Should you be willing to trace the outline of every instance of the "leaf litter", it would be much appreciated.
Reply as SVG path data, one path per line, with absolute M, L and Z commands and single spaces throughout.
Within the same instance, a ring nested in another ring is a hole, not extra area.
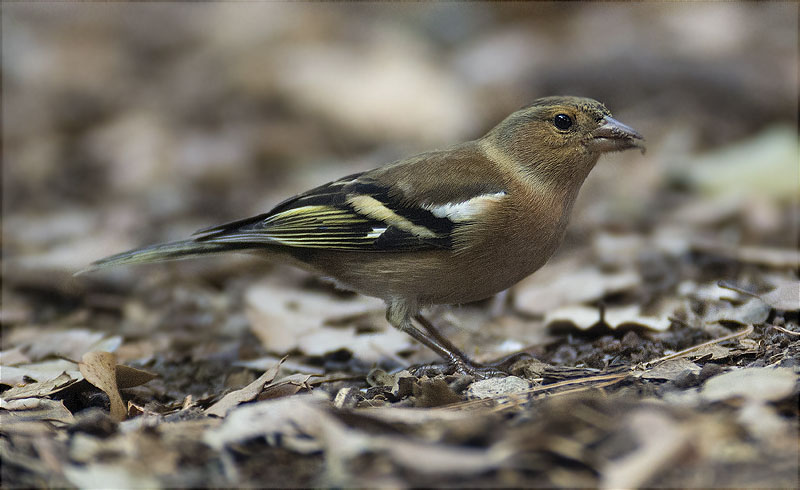
M 369 17 L 320 15 L 320 9 L 280 6 L 267 18 L 253 10 L 252 21 L 223 6 L 166 29 L 153 29 L 177 15 L 125 23 L 125 29 L 80 29 L 81 41 L 53 15 L 18 16 L 14 28 L 56 58 L 91 47 L 80 63 L 36 64 L 37 84 L 17 85 L 32 74 L 27 55 L 8 58 L 8 106 L 19 123 L 3 129 L 11 160 L 23 163 L 4 173 L 4 234 L 0 423 L 1 480 L 10 487 L 566 487 L 797 487 L 800 334 L 796 196 L 796 116 L 759 111 L 766 99 L 748 105 L 720 104 L 707 91 L 738 102 L 768 92 L 778 106 L 791 108 L 770 68 L 740 79 L 736 57 L 720 73 L 679 60 L 668 69 L 640 61 L 656 74 L 665 102 L 631 93 L 608 104 L 650 123 L 653 147 L 642 164 L 615 154 L 621 164 L 599 165 L 583 191 L 561 252 L 544 268 L 496 299 L 447 310 L 432 308 L 429 315 L 448 337 L 480 361 L 524 353 L 507 376 L 483 380 L 417 367 L 437 359 L 385 322 L 382 302 L 343 292 L 318 279 L 243 256 L 123 270 L 73 279 L 71 273 L 105 253 L 188 233 L 199 227 L 270 207 L 288 194 L 398 157 L 397 138 L 424 149 L 458 140 L 531 94 L 584 79 L 613 99 L 619 88 L 607 87 L 589 58 L 564 71 L 561 54 L 538 36 L 560 16 L 475 16 L 471 25 L 491 27 L 482 38 L 459 43 L 459 31 L 431 29 L 442 14 L 415 16 L 415 28 L 365 29 L 355 39 L 364 56 L 352 56 L 352 47 L 319 42 L 320 33 L 349 32 Z M 730 33 L 764 40 L 763 58 L 788 67 L 772 20 L 723 29 L 717 50 L 732 45 Z M 149 73 L 158 86 L 146 108 L 106 94 L 97 84 L 139 94 L 143 81 L 133 76 L 106 84 L 119 71 Z M 169 41 L 199 20 L 201 33 L 213 17 L 219 33 L 195 38 L 204 48 L 183 59 L 187 43 Z M 367 81 L 372 102 L 367 116 L 353 111 L 352 72 Z M 596 43 L 595 15 L 570 16 L 578 42 Z M 507 55 L 531 72 L 474 69 Z M 676 8 L 651 17 L 685 27 L 689 11 Z M 29 99 L 46 101 L 56 120 L 39 121 Z M 756 15 L 744 4 L 726 4 L 735 19 Z M 196 110 L 199 90 L 189 79 L 202 81 L 204 105 L 232 110 Z M 312 80 L 334 80 L 336 97 L 318 91 Z M 375 95 L 394 89 L 393 78 L 405 83 L 400 99 Z M 217 77 L 220 52 L 229 64 L 230 77 Z M 109 10 L 85 22 L 119 22 Z M 627 56 L 619 76 L 638 77 Z M 704 85 L 680 85 L 681 69 Z M 700 21 L 706 35 L 715 37 L 718 23 Z M 291 25 L 315 25 L 310 34 L 296 35 Z M 411 78 L 386 76 L 393 70 L 418 74 Z M 542 47 L 531 62 L 529 43 Z M 119 32 L 111 43 L 102 32 Z M 507 96 L 486 99 L 487 90 Z

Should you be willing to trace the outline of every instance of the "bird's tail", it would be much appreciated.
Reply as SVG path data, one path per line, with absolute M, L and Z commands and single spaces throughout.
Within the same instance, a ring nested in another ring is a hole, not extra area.
M 106 268 L 125 265 L 151 263 L 185 259 L 231 251 L 245 249 L 251 247 L 243 246 L 237 247 L 230 244 L 207 242 L 191 239 L 149 246 L 120 253 L 95 261 L 86 268 L 76 273 L 75 275 Z

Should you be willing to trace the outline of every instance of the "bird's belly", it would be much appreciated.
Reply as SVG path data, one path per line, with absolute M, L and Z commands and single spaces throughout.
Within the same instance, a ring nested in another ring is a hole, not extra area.
M 457 255 L 450 251 L 419 252 L 413 256 L 403 253 L 326 252 L 325 260 L 320 256 L 314 263 L 313 271 L 330 278 L 343 287 L 363 294 L 388 300 L 399 298 L 410 300 L 421 305 L 465 303 L 484 299 L 507 289 L 543 266 L 558 246 L 558 241 L 548 240 L 522 243 L 502 243 L 479 254 L 467 251 Z

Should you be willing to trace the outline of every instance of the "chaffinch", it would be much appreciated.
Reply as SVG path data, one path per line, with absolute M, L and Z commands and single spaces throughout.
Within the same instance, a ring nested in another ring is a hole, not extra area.
M 542 98 L 510 115 L 481 138 L 441 150 L 419 154 L 370 171 L 349 175 L 285 200 L 264 214 L 200 230 L 190 239 L 132 250 L 95 261 L 88 270 L 112 266 L 188 258 L 230 251 L 249 252 L 288 263 L 335 280 L 341 287 L 383 299 L 387 305 L 387 321 L 442 356 L 457 371 L 481 376 L 497 373 L 496 367 L 477 364 L 453 345 L 419 312 L 426 305 L 463 303 L 487 298 L 515 284 L 544 265 L 561 243 L 578 190 L 602 153 L 644 147 L 641 134 L 614 119 L 602 103 L 586 98 L 558 96 Z

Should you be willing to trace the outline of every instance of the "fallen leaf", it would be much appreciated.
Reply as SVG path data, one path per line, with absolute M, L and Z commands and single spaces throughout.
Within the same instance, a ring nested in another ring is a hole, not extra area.
M 791 368 L 749 368 L 737 369 L 708 379 L 701 389 L 701 394 L 704 399 L 710 402 L 720 401 L 739 397 L 751 400 L 766 401 L 778 401 L 787 397 L 794 391 L 798 377 Z
M 626 456 L 609 462 L 601 471 L 601 478 L 600 487 L 607 488 L 636 488 L 644 486 L 654 476 L 676 461 L 689 446 L 690 438 L 690 433 L 665 414 L 651 409 L 641 409 L 630 415 L 627 419 L 627 425 L 633 433 L 638 442 L 638 447 Z
M 633 289 L 641 283 L 641 278 L 638 273 L 629 269 L 614 273 L 602 272 L 598 267 L 582 265 L 579 259 L 570 259 L 550 266 L 546 266 L 535 274 L 525 279 L 513 288 L 515 310 L 533 315 L 545 314 L 549 311 L 566 306 L 595 301 L 607 295 Z
M 264 389 L 266 385 L 272 382 L 276 377 L 280 369 L 281 365 L 286 358 L 285 357 L 265 372 L 257 379 L 243 388 L 226 394 L 223 398 L 206 409 L 206 414 L 215 416 L 222 417 L 233 407 L 242 403 L 254 400 Z
M 110 408 L 110 415 L 112 419 L 119 422 L 126 418 L 127 412 L 125 405 L 119 393 L 116 378 L 116 356 L 112 353 L 100 351 L 95 351 L 84 354 L 79 366 L 81 372 L 87 381 L 107 394 L 109 398 Z
M 122 338 L 118 336 L 106 337 L 106 333 L 93 331 L 86 329 L 72 329 L 41 332 L 32 338 L 26 340 L 20 344 L 25 346 L 24 351 L 27 356 L 35 362 L 50 357 L 61 357 L 73 360 L 79 359 L 86 353 L 92 351 L 106 351 L 110 352 L 115 350 L 122 344 Z
M 603 312 L 598 308 L 582 306 L 574 306 L 561 308 L 547 314 L 543 323 L 550 328 L 565 324 L 570 325 L 580 330 L 587 330 L 596 325 L 603 324 L 612 329 L 616 329 L 625 326 L 637 326 L 656 331 L 667 331 L 672 323 L 667 317 L 640 316 L 640 308 L 637 304 L 625 307 L 606 308 Z
M 264 400 L 277 398 L 294 395 L 304 389 L 310 389 L 309 381 L 314 375 L 298 373 L 284 377 L 264 387 L 263 391 L 257 396 L 257 400 Z
M 247 294 L 248 316 L 253 332 L 267 349 L 274 352 L 286 352 L 297 350 L 309 355 L 319 356 L 342 349 L 347 349 L 356 357 L 367 363 L 378 362 L 381 358 L 407 349 L 413 345 L 407 335 L 388 326 L 384 319 L 384 305 L 380 300 L 359 296 L 347 299 L 336 298 L 331 295 L 312 291 L 303 291 L 278 287 L 271 284 L 261 284 L 250 289 Z M 346 323 L 366 316 L 374 327 L 364 331 Z
M 42 382 L 33 383 L 23 386 L 11 388 L 0 394 L 0 399 L 9 400 L 48 396 L 64 389 L 83 379 L 83 375 L 76 371 L 77 377 L 69 373 L 63 372 L 60 375 L 53 379 Z
M 708 304 L 708 310 L 703 319 L 706 324 L 715 323 L 722 321 L 734 322 L 744 325 L 752 325 L 765 323 L 770 313 L 770 307 L 758 298 L 752 298 L 737 306 L 727 303 L 715 304 Z
M 243 361 L 235 361 L 233 365 L 247 368 L 254 371 L 265 371 L 281 360 L 281 358 L 276 356 L 265 356 L 260 358 Z M 325 371 L 324 368 L 301 363 L 288 359 L 281 365 L 285 370 L 301 372 L 301 373 L 322 375 Z
M 770 292 L 759 296 L 761 300 L 774 309 L 784 311 L 796 311 L 800 310 L 800 281 L 787 282 L 780 285 Z
M 509 395 L 517 393 L 523 393 L 530 388 L 530 383 L 524 379 L 514 376 L 509 376 L 505 377 L 497 377 L 477 381 L 469 385 L 466 392 L 467 398 L 472 399 L 494 398 L 505 395 Z
M 0 366 L 11 366 L 19 364 L 30 363 L 31 359 L 23 353 L 23 346 L 18 346 L 13 348 L 5 350 L 0 353 Z
M 117 388 L 122 389 L 130 388 L 144 384 L 159 376 L 153 373 L 128 366 L 119 364 L 115 368 Z
M 3 366 L 0 369 L 0 383 L 12 386 L 18 386 L 35 382 L 46 382 L 54 379 L 65 373 L 77 380 L 82 379 L 77 363 L 66 359 L 58 359 L 54 360 L 42 361 L 30 364 L 25 364 L 14 366 Z
M 63 424 L 69 424 L 73 422 L 74 418 L 72 414 L 64 405 L 62 401 L 43 398 L 23 398 L 25 399 L 0 400 L 0 409 L 7 410 L 12 420 L 39 420 L 59 422 Z M 6 420 L 5 423 L 10 423 L 10 420 Z
M 273 442 L 276 436 L 280 436 L 281 445 L 298 452 L 307 454 L 321 450 L 323 446 L 322 441 L 312 436 L 320 432 L 319 425 L 329 423 L 338 424 L 340 423 L 328 415 L 323 408 L 328 398 L 313 392 L 309 394 L 256 402 L 235 407 L 227 414 L 222 425 L 205 433 L 203 439 L 211 447 L 219 449 L 230 444 L 240 443 L 262 436 Z
M 127 467 L 123 464 L 108 464 L 96 462 L 85 466 L 74 465 L 63 467 L 64 476 L 74 485 L 79 488 L 162 488 L 158 481 L 155 477 Z
M 700 366 L 684 358 L 678 358 L 665 361 L 660 363 L 649 369 L 639 372 L 635 372 L 634 376 L 640 377 L 646 379 L 673 380 L 683 373 L 687 371 L 697 374 L 702 370 Z

